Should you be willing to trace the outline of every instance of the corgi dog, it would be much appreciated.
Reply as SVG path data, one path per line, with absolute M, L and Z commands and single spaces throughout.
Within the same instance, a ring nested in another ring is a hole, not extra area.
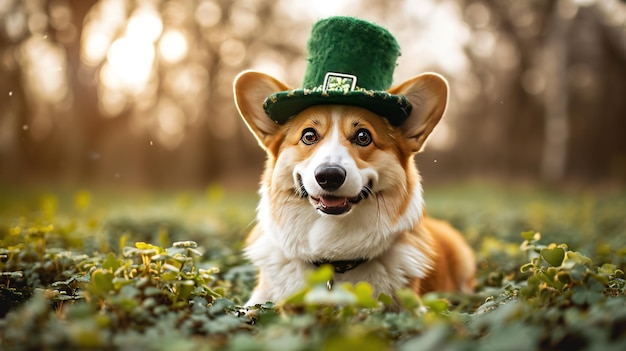
M 414 107 L 402 125 L 396 126 L 367 109 L 353 105 L 325 104 L 308 107 L 281 124 L 269 119 L 262 106 L 265 98 L 276 91 L 287 91 L 291 88 L 269 75 L 255 71 L 243 71 L 234 80 L 234 98 L 240 115 L 267 155 L 266 163 L 261 182 L 256 225 L 246 240 L 245 255 L 259 270 L 258 282 L 247 302 L 247 306 L 283 300 L 305 287 L 305 273 L 323 264 L 331 264 L 335 269 L 334 282 L 368 282 L 373 287 L 375 296 L 382 293 L 392 296 L 397 289 L 410 288 L 420 295 L 431 291 L 450 292 L 471 292 L 475 284 L 475 262 L 473 252 L 460 233 L 447 223 L 426 216 L 421 181 L 413 156 L 422 150 L 428 137 L 442 117 L 447 106 L 448 86 L 444 78 L 434 73 L 423 73 L 388 90 L 389 94 L 405 96 Z

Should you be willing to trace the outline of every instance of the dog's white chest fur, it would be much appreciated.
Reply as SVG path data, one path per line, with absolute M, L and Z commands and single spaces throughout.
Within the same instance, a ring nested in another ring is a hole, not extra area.
M 288 207 L 292 213 L 282 217 L 283 223 L 277 223 L 273 214 L 280 209 L 272 203 L 265 187 L 260 188 L 261 199 L 258 210 L 258 222 L 263 234 L 246 249 L 245 254 L 255 265 L 264 269 L 264 278 L 268 284 L 264 289 L 256 289 L 246 305 L 253 305 L 271 301 L 278 302 L 304 288 L 306 271 L 316 269 L 312 263 L 321 259 L 330 260 L 346 260 L 366 257 L 368 261 L 349 271 L 335 274 L 335 282 L 347 281 L 354 283 L 361 281 L 370 282 L 376 294 L 382 293 L 391 294 L 397 289 L 405 286 L 410 279 L 415 277 L 422 278 L 430 268 L 430 262 L 426 255 L 415 247 L 399 241 L 399 232 L 412 229 L 415 223 L 420 220 L 422 209 L 421 187 L 417 185 L 412 191 L 410 204 L 405 213 L 392 223 L 391 218 L 374 199 L 360 204 L 347 217 L 323 216 L 311 210 L 311 204 L 298 198 L 300 203 Z

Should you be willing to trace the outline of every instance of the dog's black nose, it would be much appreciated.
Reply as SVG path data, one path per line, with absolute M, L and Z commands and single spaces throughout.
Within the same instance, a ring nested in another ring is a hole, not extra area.
M 322 189 L 330 191 L 338 189 L 344 182 L 346 177 L 346 170 L 342 167 L 338 165 L 326 164 L 322 164 L 315 169 L 315 177 L 317 182 Z

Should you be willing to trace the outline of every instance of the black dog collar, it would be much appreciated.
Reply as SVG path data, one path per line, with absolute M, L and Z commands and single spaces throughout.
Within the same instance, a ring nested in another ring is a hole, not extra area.
M 329 264 L 333 266 L 335 273 L 344 273 L 355 268 L 361 264 L 367 262 L 367 259 L 358 259 L 354 260 L 329 261 L 324 260 L 312 262 L 317 268 L 325 264 Z

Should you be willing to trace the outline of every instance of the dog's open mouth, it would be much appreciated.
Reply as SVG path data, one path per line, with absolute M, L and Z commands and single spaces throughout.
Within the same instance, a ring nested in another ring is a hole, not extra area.
M 368 197 L 372 194 L 372 182 L 370 181 L 361 191 L 357 196 L 351 197 L 342 197 L 331 195 L 325 195 L 317 197 L 309 194 L 305 191 L 303 192 L 304 197 L 308 197 L 317 210 L 323 213 L 331 215 L 339 215 L 347 213 L 352 209 L 353 205 L 357 204 Z M 300 189 L 304 190 L 302 183 Z
M 352 205 L 358 203 L 362 198 L 359 196 L 351 198 L 344 197 L 328 196 L 324 196 L 317 198 L 313 196 L 310 197 L 317 210 L 330 215 L 338 215 L 346 213 L 352 209 Z

